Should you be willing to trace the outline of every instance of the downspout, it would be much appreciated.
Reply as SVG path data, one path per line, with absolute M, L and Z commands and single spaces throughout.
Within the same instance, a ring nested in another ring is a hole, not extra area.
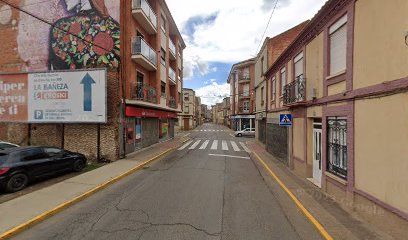
M 120 25 L 120 32 L 121 30 L 120 39 L 120 44 L 122 45 L 120 50 L 121 52 L 121 56 L 118 69 L 119 83 L 121 88 L 122 102 L 122 113 L 123 119 L 121 129 L 122 127 L 123 133 L 122 135 L 123 139 L 123 150 L 121 158 L 126 158 L 126 128 L 125 130 L 126 122 L 126 95 L 125 76 L 126 54 L 127 47 L 126 40 L 126 24 L 125 17 L 126 13 L 127 5 L 124 4 L 129 1 L 121 0 L 121 4 Z

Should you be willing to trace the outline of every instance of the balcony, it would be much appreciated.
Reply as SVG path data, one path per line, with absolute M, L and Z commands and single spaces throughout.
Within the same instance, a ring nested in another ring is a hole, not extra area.
M 132 14 L 133 16 L 140 25 L 150 34 L 156 34 L 157 32 L 157 17 L 156 15 L 149 4 L 146 0 L 133 0 L 132 3 Z
M 168 106 L 172 108 L 176 108 L 176 101 L 174 97 L 170 96 L 168 102 Z
M 250 80 L 250 76 L 249 73 L 242 73 L 238 74 L 238 82 L 241 83 L 246 83 L 250 82 L 251 78 Z
M 139 37 L 134 37 L 132 40 L 132 60 L 145 68 L 150 71 L 156 71 L 157 69 L 157 54 L 155 50 L 151 47 L 149 45 L 143 38 Z
M 170 82 L 174 84 L 172 85 L 176 85 L 176 74 L 174 70 L 170 67 L 169 70 L 169 79 L 172 81 Z
M 239 94 L 239 98 L 241 99 L 250 98 L 250 96 L 249 91 L 244 91 L 240 93 Z
M 132 100 L 135 100 L 148 102 L 152 103 L 157 104 L 157 92 L 156 88 L 153 87 L 146 84 L 141 83 L 137 83 L 132 86 Z
M 296 80 L 286 85 L 285 85 L 284 89 L 283 100 L 285 105 L 288 105 L 305 102 L 305 83 L 306 79 L 302 77 L 297 77 Z
M 171 60 L 176 60 L 176 47 L 172 40 L 169 37 L 169 49 L 171 54 L 169 56 Z

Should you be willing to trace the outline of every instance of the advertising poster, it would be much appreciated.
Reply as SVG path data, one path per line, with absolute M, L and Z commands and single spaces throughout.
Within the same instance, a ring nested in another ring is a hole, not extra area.
M 91 70 L 89 71 L 70 71 L 17 74 L 6 74 L 0 75 L 0 122 L 53 123 L 106 123 L 106 70 Z

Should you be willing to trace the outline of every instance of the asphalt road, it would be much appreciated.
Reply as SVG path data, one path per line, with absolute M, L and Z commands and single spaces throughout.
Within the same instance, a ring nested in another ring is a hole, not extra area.
M 275 239 L 316 239 L 321 238 L 316 230 L 296 208 L 292 201 L 279 188 L 268 185 L 260 173 L 245 143 L 253 140 L 246 138 L 234 138 L 226 127 L 206 124 L 192 131 L 189 136 L 192 140 L 179 149 L 152 164 L 41 223 L 15 237 L 14 239 L 113 239 L 150 239 L 154 240 L 187 239 L 199 240 L 204 239 L 252 240 Z

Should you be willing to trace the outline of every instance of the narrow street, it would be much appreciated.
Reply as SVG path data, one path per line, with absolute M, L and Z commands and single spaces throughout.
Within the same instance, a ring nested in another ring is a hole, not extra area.
M 152 239 L 234 239 L 319 239 L 320 235 L 296 207 L 288 196 L 284 201 L 278 199 L 277 195 L 283 196 L 279 189 L 272 188 L 265 183 L 253 159 L 247 144 L 252 138 L 236 138 L 228 128 L 211 124 L 205 124 L 189 133 L 190 140 L 177 150 L 117 183 L 18 235 L 14 239 Z

